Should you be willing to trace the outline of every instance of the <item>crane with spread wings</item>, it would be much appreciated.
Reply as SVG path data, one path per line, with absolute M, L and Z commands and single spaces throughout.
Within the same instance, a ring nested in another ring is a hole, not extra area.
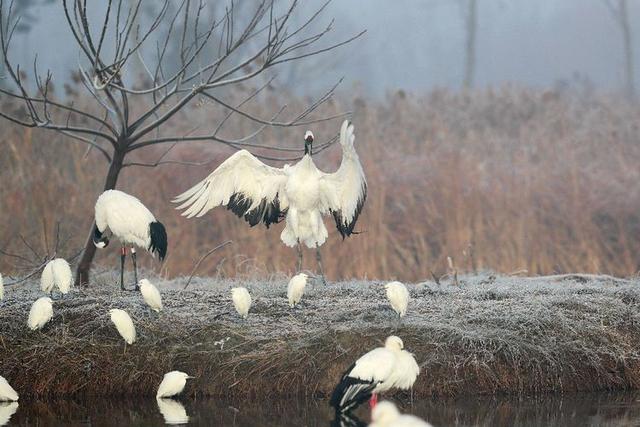
M 216 206 L 225 206 L 238 216 L 244 218 L 252 227 L 262 222 L 267 227 L 285 218 L 286 224 L 281 234 L 281 239 L 288 247 L 297 247 L 298 253 L 297 272 L 302 269 L 302 243 L 309 248 L 316 248 L 318 267 L 324 283 L 326 283 L 322 266 L 320 247 L 329 236 L 321 215 L 331 214 L 343 239 L 351 235 L 366 198 L 367 188 L 364 172 L 354 146 L 354 125 L 345 120 L 341 127 L 339 142 L 342 148 L 342 162 L 335 173 L 326 173 L 318 169 L 311 158 L 314 138 L 312 131 L 306 131 L 304 138 L 305 154 L 298 163 L 278 168 L 266 165 L 246 150 L 240 150 L 228 158 L 205 179 L 174 199 L 173 203 L 181 203 L 176 209 L 184 209 L 182 215 L 188 218 L 200 217 Z

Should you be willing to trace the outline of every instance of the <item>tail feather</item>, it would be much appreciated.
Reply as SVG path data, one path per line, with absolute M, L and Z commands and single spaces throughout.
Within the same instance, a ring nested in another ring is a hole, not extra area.
M 357 378 L 349 376 L 349 374 L 356 364 L 354 364 L 349 367 L 339 383 L 333 391 L 330 401 L 330 405 L 335 408 L 336 413 L 345 413 L 352 410 L 369 399 L 372 395 L 373 391 L 377 385 L 374 381 Z
M 163 224 L 159 222 L 152 222 L 149 226 L 150 230 L 150 234 L 151 242 L 148 249 L 150 252 L 158 254 L 160 261 L 163 261 L 166 256 L 168 243 L 166 230 Z

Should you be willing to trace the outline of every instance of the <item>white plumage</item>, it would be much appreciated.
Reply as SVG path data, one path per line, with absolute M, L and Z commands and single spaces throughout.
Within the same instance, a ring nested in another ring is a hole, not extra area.
M 248 317 L 248 313 L 252 303 L 251 297 L 247 289 L 243 287 L 236 287 L 231 289 L 232 299 L 235 308 L 238 313 L 241 317 L 246 319 Z
M 404 350 L 403 340 L 396 336 L 389 336 L 385 342 L 385 346 L 372 350 L 361 357 L 349 367 L 334 390 L 331 400 L 331 405 L 339 412 L 348 412 L 371 397 L 373 406 L 377 399 L 377 394 L 393 388 L 408 389 L 412 386 L 419 373 L 419 368 L 412 354 Z
M 183 372 L 179 371 L 172 371 L 165 374 L 162 381 L 159 386 L 157 391 L 156 398 L 170 397 L 178 394 L 182 392 L 186 384 L 186 379 L 194 378 Z
M 162 302 L 161 295 L 158 289 L 151 283 L 146 279 L 142 279 L 139 283 L 139 287 L 144 300 L 150 308 L 157 312 L 161 311 L 163 308 Z
M 307 281 L 308 276 L 304 273 L 299 273 L 291 278 L 288 284 L 287 295 L 290 307 L 294 308 L 293 307 L 300 302 L 304 292 Z
M 52 299 L 48 297 L 41 297 L 34 302 L 31 307 L 27 322 L 28 326 L 31 330 L 36 330 L 41 328 L 53 317 L 53 312 Z
M 0 376 L 0 401 L 18 401 L 19 397 L 16 391 L 15 391 L 4 377 Z
M 385 284 L 386 295 L 394 311 L 401 317 L 405 316 L 407 309 L 408 304 L 410 297 L 408 290 L 405 285 L 396 281 Z
M 17 402 L 12 402 L 8 403 L 3 403 L 5 404 L 0 403 L 0 426 L 7 425 L 10 421 L 11 418 L 15 413 L 18 409 L 19 406 Z
M 186 410 L 183 405 L 179 402 L 175 400 L 168 398 L 157 398 L 156 401 L 159 409 L 164 419 L 166 424 L 171 425 L 179 425 L 188 424 L 189 420 Z
M 72 271 L 67 261 L 61 258 L 57 258 L 48 262 L 43 270 L 41 277 L 41 290 L 46 293 L 51 293 L 56 286 L 62 294 L 67 294 L 70 290 L 72 282 Z
M 160 260 L 164 260 L 167 250 L 167 235 L 163 224 L 156 220 L 150 210 L 145 207 L 139 199 L 121 191 L 115 190 L 107 190 L 99 196 L 95 206 L 95 227 L 93 235 L 93 241 L 96 247 L 103 248 L 109 244 L 109 238 L 104 234 L 108 229 L 122 243 L 121 260 L 121 289 L 125 289 L 123 281 L 123 271 L 126 252 L 126 246 L 131 245 L 139 247 L 149 251 L 152 255 L 157 254 Z M 136 290 L 137 288 L 137 268 L 135 251 L 132 247 L 131 253 L 133 261 Z
M 338 229 L 343 237 L 351 235 L 366 198 L 366 181 L 363 170 L 353 144 L 355 139 L 354 128 L 347 120 L 341 126 L 340 139 L 343 157 L 339 168 L 335 173 L 327 174 L 317 168 L 311 157 L 313 138 L 312 132 L 305 133 L 305 156 L 294 166 L 286 165 L 282 168 L 271 167 L 263 163 L 246 150 L 240 150 L 226 160 L 205 179 L 174 199 L 174 203 L 181 203 L 177 209 L 185 209 L 182 214 L 189 218 L 202 216 L 216 206 L 225 206 L 253 226 L 261 222 L 267 226 L 280 221 L 284 216 L 286 223 L 280 238 L 289 248 L 303 243 L 310 248 L 317 248 L 325 242 L 328 234 L 321 215 L 332 214 Z
M 122 337 L 126 343 L 130 345 L 134 343 L 136 338 L 136 332 L 135 327 L 131 318 L 128 313 L 123 310 L 119 309 L 110 309 L 110 317 L 117 330 Z
M 394 404 L 389 401 L 382 401 L 373 408 L 371 419 L 372 423 L 368 427 L 432 427 L 432 425 L 413 415 L 402 415 Z
M 0 302 L 4 297 L 4 286 L 2 274 L 0 274 Z

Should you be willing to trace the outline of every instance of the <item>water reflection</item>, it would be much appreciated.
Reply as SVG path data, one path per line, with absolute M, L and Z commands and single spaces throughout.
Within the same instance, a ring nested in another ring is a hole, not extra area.
M 156 401 L 161 414 L 162 414 L 167 425 L 176 425 L 187 424 L 189 421 L 189 417 L 184 406 L 178 401 L 173 399 L 167 398 L 157 398 Z
M 11 416 L 11 425 L 32 426 L 71 426 L 90 425 L 94 427 L 118 425 L 154 426 L 188 422 L 189 426 L 223 425 L 230 427 L 253 427 L 346 426 L 366 425 L 369 420 L 367 408 L 363 406 L 356 414 L 360 420 L 350 420 L 346 423 L 333 424 L 333 413 L 325 400 L 277 400 L 273 401 L 253 400 L 234 401 L 215 399 L 191 399 L 183 398 L 181 402 L 164 398 L 156 403 L 153 399 L 127 399 L 117 400 L 109 399 L 101 400 L 58 400 L 50 402 L 21 400 L 19 409 L 16 403 L 0 407 L 0 420 L 6 423 Z M 469 397 L 457 400 L 415 400 L 413 405 L 399 403 L 401 412 L 417 415 L 437 427 L 451 426 L 462 427 L 548 427 L 553 426 L 576 427 L 628 427 L 640 425 L 640 393 L 619 394 L 578 394 L 570 396 L 547 396 L 539 398 L 483 398 Z
M 4 426 L 4 425 L 8 424 L 11 418 L 17 411 L 19 406 L 17 402 L 9 402 L 11 403 L 4 402 L 0 402 L 0 426 Z

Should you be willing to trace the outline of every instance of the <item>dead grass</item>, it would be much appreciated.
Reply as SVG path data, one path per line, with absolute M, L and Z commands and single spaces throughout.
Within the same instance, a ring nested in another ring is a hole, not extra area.
M 363 233 L 342 242 L 328 220 L 331 236 L 323 248 L 328 276 L 333 279 L 357 277 L 419 280 L 446 272 L 449 255 L 460 272 L 490 269 L 507 273 L 526 268 L 530 275 L 577 271 L 628 276 L 638 272 L 640 221 L 640 169 L 640 108 L 605 95 L 565 93 L 508 88 L 462 93 L 438 91 L 422 96 L 399 93 L 375 103 L 359 98 L 327 105 L 324 114 L 353 109 L 358 148 L 368 177 L 370 193 L 358 229 Z M 105 166 L 95 152 L 84 159 L 84 147 L 59 141 L 63 136 L 16 128 L 5 123 L 0 131 L 3 155 L 0 159 L 0 202 L 3 214 L 0 224 L 0 246 L 16 249 L 19 232 L 43 245 L 42 227 L 51 231 L 58 220 L 69 237 L 68 252 L 84 243 Z M 165 166 L 159 169 L 126 168 L 118 187 L 139 196 L 168 227 L 170 241 L 169 256 L 159 273 L 171 277 L 188 274 L 197 259 L 216 244 L 231 238 L 236 243 L 207 260 L 199 274 L 249 278 L 264 277 L 273 271 L 293 272 L 296 254 L 279 243 L 280 226 L 247 228 L 246 224 L 222 208 L 198 220 L 184 220 L 168 200 L 204 177 L 232 151 L 216 144 L 176 147 L 169 158 L 197 161 L 210 159 L 214 162 L 203 167 Z M 163 129 L 166 134 L 186 132 L 199 125 L 203 132 L 221 116 L 208 105 L 197 105 L 185 111 L 180 120 L 183 129 Z M 260 143 L 298 147 L 302 130 L 274 129 L 261 134 Z M 318 161 L 327 171 L 336 169 L 341 154 L 338 146 L 319 154 Z M 255 111 L 267 116 L 283 101 L 270 94 L 255 107 Z M 313 126 L 320 141 L 335 133 L 340 123 L 334 122 Z M 97 262 L 116 266 L 117 250 L 99 252 Z M 236 136 L 249 131 L 240 119 L 229 126 L 228 135 Z M 0 257 L 0 271 L 12 271 L 11 259 Z M 304 265 L 315 270 L 314 253 L 308 252 Z M 287 101 L 292 112 L 302 101 L 290 97 Z M 150 150 L 144 157 L 154 161 L 162 152 Z M 148 257 L 142 256 L 145 266 L 157 268 Z
M 286 303 L 286 280 L 245 282 L 256 301 L 247 321 L 241 321 L 232 311 L 228 290 L 239 282 L 197 278 L 187 291 L 179 291 L 185 279 L 159 283 L 166 309 L 158 316 L 148 313 L 138 294 L 117 292 L 111 272 L 96 278 L 104 285 L 85 290 L 74 290 L 69 298 L 55 302 L 53 321 L 41 332 L 29 332 L 26 327 L 28 308 L 39 292 L 26 288 L 11 288 L 0 308 L 2 373 L 23 396 L 153 395 L 163 373 L 177 368 L 198 377 L 188 389 L 189 394 L 235 397 L 327 396 L 346 367 L 366 350 L 376 347 L 391 333 L 402 337 L 407 348 L 414 352 L 423 371 L 414 388 L 415 396 L 510 393 L 527 394 L 640 388 L 640 289 L 638 281 L 613 281 L 609 278 L 581 281 L 558 279 L 521 279 L 487 276 L 460 276 L 460 285 L 426 283 L 409 286 L 412 298 L 407 315 L 400 324 L 386 303 L 382 284 L 371 282 L 342 283 L 308 290 L 302 308 L 291 310 Z M 132 316 L 138 330 L 138 342 L 126 348 L 107 317 L 111 307 L 125 308 Z

